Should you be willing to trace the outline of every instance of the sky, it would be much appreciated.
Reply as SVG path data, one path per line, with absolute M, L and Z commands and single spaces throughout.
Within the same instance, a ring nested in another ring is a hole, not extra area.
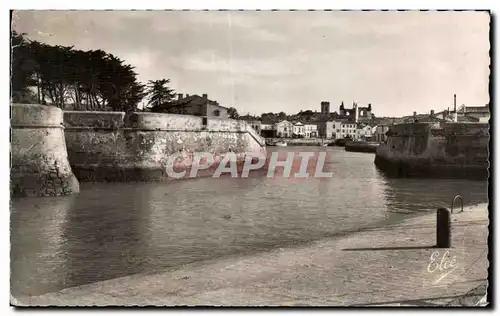
M 489 103 L 488 87 L 490 70 L 489 15 L 483 12 L 415 12 L 308 11 L 18 11 L 13 14 L 13 30 L 27 33 L 28 38 L 51 44 L 74 46 L 79 49 L 102 49 L 119 57 L 135 67 L 140 81 L 169 78 L 176 92 L 186 94 L 203 94 L 225 106 L 236 108 L 239 113 L 259 115 L 264 112 L 284 112 L 291 114 L 304 110 L 320 110 L 320 101 L 329 101 L 332 112 L 337 111 L 341 101 L 349 108 L 355 100 L 361 107 L 370 103 L 376 117 L 410 115 L 414 112 L 427 113 L 453 107 L 453 94 L 457 93 L 457 104 L 482 105 Z

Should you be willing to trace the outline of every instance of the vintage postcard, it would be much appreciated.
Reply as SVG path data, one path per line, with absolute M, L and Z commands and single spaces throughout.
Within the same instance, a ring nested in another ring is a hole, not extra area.
M 488 306 L 489 233 L 490 121 L 490 42 L 491 14 L 487 11 L 346 11 L 334 10 L 214 11 L 11 11 L 11 190 L 10 231 L 11 306 L 20 307 L 51 306 L 248 306 L 372 307 L 377 306 Z

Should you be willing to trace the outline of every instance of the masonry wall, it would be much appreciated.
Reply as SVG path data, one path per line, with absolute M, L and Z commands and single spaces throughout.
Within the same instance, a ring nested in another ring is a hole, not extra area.
M 10 187 L 12 196 L 50 196 L 67 195 L 79 192 L 79 184 L 71 170 L 67 155 L 64 132 L 62 111 L 58 107 L 27 104 L 12 104 L 11 109 L 11 182 Z
M 97 115 L 91 112 L 65 112 L 66 138 L 70 162 L 77 177 L 82 181 L 163 181 L 169 178 L 165 171 L 168 166 L 170 157 L 174 155 L 180 158 L 182 165 L 188 169 L 195 153 L 200 152 L 208 152 L 213 153 L 216 159 L 220 159 L 229 152 L 234 152 L 242 157 L 249 152 L 265 152 L 265 142 L 246 122 L 216 118 L 205 118 L 194 116 L 157 113 L 133 113 L 126 116 L 121 112 L 113 112 L 99 113 L 108 124 L 96 126 L 90 118 Z
M 375 162 L 378 167 L 387 172 L 403 176 L 416 175 L 440 175 L 454 177 L 475 177 L 483 179 L 488 178 L 489 156 L 488 146 L 489 140 L 489 125 L 473 123 L 448 123 L 440 124 L 418 123 L 393 125 L 389 130 L 386 144 L 382 144 L 378 147 Z

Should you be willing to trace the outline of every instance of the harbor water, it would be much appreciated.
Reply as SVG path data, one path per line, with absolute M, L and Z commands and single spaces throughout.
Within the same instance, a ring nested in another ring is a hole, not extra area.
M 265 251 L 278 247 L 285 248 L 366 228 L 393 224 L 407 217 L 433 212 L 440 206 L 450 207 L 453 196 L 460 194 L 467 205 L 487 202 L 487 182 L 455 179 L 407 179 L 387 178 L 375 168 L 373 154 L 350 152 L 338 147 L 274 147 L 268 151 L 327 151 L 324 169 L 334 175 L 327 179 L 286 179 L 279 176 L 268 178 L 263 174 L 244 179 L 220 178 L 206 178 L 183 180 L 165 183 L 81 183 L 81 192 L 76 196 L 14 199 L 11 210 L 11 294 L 15 296 L 38 295 L 71 287 L 139 273 L 151 273 L 193 262 Z

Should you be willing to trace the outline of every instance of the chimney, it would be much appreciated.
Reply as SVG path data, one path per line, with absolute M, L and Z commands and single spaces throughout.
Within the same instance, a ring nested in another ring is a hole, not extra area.
M 202 96 L 204 99 L 208 99 L 208 95 L 207 94 L 203 94 Z
M 430 113 L 431 116 L 434 116 L 434 110 L 431 110 Z
M 178 96 L 178 100 L 181 100 L 183 98 L 183 94 L 181 93 L 179 93 Z
M 454 94 L 454 112 L 456 112 L 456 94 Z

